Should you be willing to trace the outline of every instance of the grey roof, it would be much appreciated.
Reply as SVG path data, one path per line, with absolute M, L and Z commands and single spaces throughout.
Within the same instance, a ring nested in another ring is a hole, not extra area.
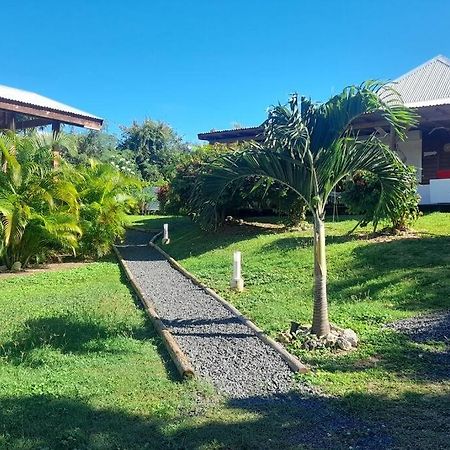
M 393 86 L 400 95 L 407 106 L 414 107 L 418 107 L 431 106 L 445 104 L 450 104 L 450 59 L 441 55 L 435 57 L 393 81 Z
M 2 85 L 0 85 L 0 100 L 4 99 L 4 100 L 21 103 L 23 104 L 51 110 L 58 112 L 63 112 L 97 120 L 102 120 L 102 119 L 84 111 L 80 110 L 59 102 L 43 96 L 39 94 Z

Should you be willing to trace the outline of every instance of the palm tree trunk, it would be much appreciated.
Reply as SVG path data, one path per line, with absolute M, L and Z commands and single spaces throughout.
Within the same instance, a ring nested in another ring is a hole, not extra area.
M 327 271 L 325 245 L 325 229 L 324 222 L 320 214 L 314 212 L 314 303 L 312 333 L 318 336 L 324 336 L 330 332 L 330 327 L 328 315 L 327 282 Z

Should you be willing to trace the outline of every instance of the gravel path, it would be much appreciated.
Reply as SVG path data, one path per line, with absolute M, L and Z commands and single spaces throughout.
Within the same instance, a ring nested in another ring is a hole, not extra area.
M 219 302 L 174 269 L 160 253 L 145 245 L 151 237 L 143 232 L 129 230 L 127 234 L 126 245 L 117 247 L 143 293 L 150 298 L 163 322 L 168 327 L 191 362 L 198 374 L 207 379 L 222 393 L 234 398 L 244 398 L 285 393 L 292 389 L 292 371 L 278 353 L 257 337 L 253 331 L 245 325 Z M 309 387 L 303 386 L 305 393 L 311 391 Z
M 398 331 L 406 335 L 411 339 L 417 342 L 438 341 L 450 341 L 450 311 L 442 311 L 444 312 L 435 313 L 427 315 L 423 315 L 397 321 L 388 325 L 388 328 Z

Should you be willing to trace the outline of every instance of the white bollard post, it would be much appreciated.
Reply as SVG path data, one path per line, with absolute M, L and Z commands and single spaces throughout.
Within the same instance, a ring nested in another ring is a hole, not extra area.
M 239 251 L 235 251 L 233 255 L 233 276 L 230 284 L 231 288 L 239 292 L 242 292 L 244 288 L 244 283 L 243 279 L 241 275 L 241 252 Z
M 168 224 L 164 224 L 163 227 L 163 235 L 162 242 L 165 246 L 166 245 L 170 243 L 170 240 L 168 230 Z

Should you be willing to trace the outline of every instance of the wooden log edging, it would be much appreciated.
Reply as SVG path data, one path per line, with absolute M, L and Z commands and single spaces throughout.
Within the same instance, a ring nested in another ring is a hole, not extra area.
M 164 325 L 151 302 L 146 298 L 144 296 L 137 284 L 133 275 L 126 265 L 116 246 L 113 247 L 114 252 L 131 285 L 142 303 L 146 312 L 150 318 L 157 332 L 160 336 L 167 349 L 172 360 L 183 379 L 191 378 L 195 377 L 195 372 L 188 358 L 179 346 L 176 340 L 168 328 Z
M 204 290 L 208 294 L 217 300 L 226 308 L 236 316 L 244 324 L 253 330 L 257 336 L 260 339 L 276 351 L 294 372 L 305 373 L 309 373 L 310 371 L 309 367 L 303 364 L 300 360 L 290 353 L 279 343 L 267 335 L 255 324 L 241 313 L 238 309 L 214 291 L 199 280 L 192 274 L 155 243 L 155 241 L 162 235 L 161 231 L 150 240 L 149 245 L 150 246 L 155 249 L 166 258 L 173 268 L 177 270 L 190 280 L 196 285 Z

